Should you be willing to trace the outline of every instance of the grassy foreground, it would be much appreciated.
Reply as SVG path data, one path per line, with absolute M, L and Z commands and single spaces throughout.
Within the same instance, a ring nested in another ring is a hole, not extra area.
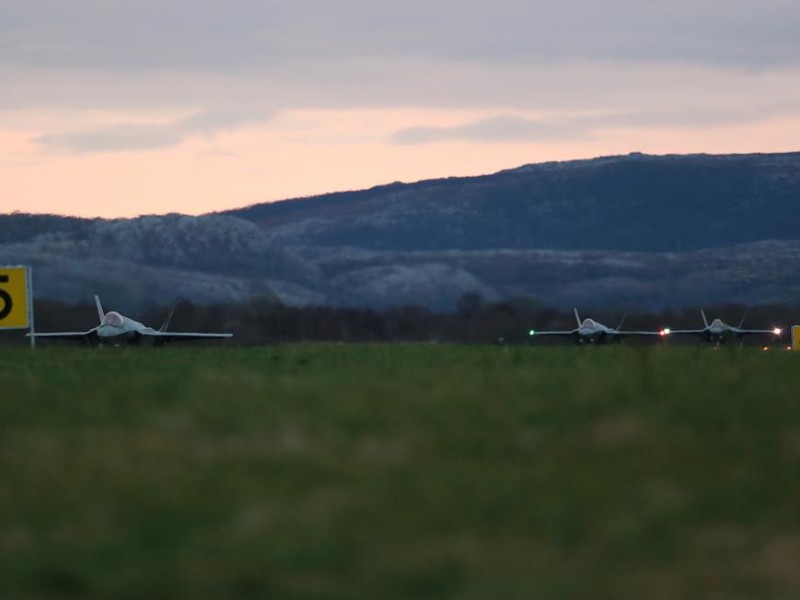
M 269 348 L 178 348 L 162 350 L 0 349 L 0 598 L 593 598 L 800 598 L 800 357 L 790 353 L 698 348 L 532 348 L 360 345 L 298 345 Z

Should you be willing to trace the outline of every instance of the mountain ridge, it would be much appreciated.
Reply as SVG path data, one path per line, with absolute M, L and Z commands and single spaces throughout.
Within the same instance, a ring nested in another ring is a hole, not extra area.
M 654 156 L 639 153 L 583 160 L 526 165 L 489 175 L 428 180 L 407 184 L 395 184 L 275 203 L 264 203 L 222 213 L 254 221 L 279 242 L 292 245 L 353 246 L 384 250 L 437 249 L 540 248 L 639 251 L 677 251 L 719 247 L 768 239 L 800 239 L 800 230 L 793 225 L 800 196 L 800 152 L 772 154 L 711 155 L 707 154 Z
M 489 300 L 526 296 L 554 305 L 676 307 L 703 302 L 800 303 L 800 152 L 721 155 L 701 154 L 656 156 L 637 153 L 584 160 L 530 164 L 488 175 L 427 180 L 258 205 L 195 217 L 173 214 L 144 216 L 133 219 L 96 219 L 22 214 L 0 215 L 0 262 L 34 265 L 39 297 L 79 302 L 93 293 L 109 296 L 123 310 L 134 310 L 180 297 L 203 303 L 244 301 L 259 295 L 273 295 L 288 303 L 384 307 L 411 303 L 443 310 L 453 309 L 464 294 L 476 293 Z

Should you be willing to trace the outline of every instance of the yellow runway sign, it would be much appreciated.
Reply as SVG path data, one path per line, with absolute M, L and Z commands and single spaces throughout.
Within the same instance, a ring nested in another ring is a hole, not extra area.
M 0 267 L 0 329 L 23 329 L 30 328 L 30 284 L 27 267 Z

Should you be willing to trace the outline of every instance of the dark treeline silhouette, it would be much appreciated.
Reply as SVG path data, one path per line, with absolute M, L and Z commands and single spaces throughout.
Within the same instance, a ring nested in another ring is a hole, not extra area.
M 455 310 L 450 312 L 434 312 L 423 306 L 406 306 L 380 310 L 346 307 L 314 306 L 299 307 L 287 305 L 272 297 L 256 297 L 246 303 L 202 305 L 180 300 L 175 307 L 153 307 L 140 314 L 128 315 L 154 327 L 159 327 L 171 309 L 176 309 L 169 329 L 176 331 L 229 331 L 236 334 L 230 344 L 253 345 L 303 341 L 362 342 L 408 342 L 544 344 L 567 343 L 564 339 L 530 338 L 528 330 L 571 329 L 575 327 L 573 311 L 555 309 L 530 298 L 520 298 L 497 302 L 486 302 L 478 294 L 467 294 L 461 298 Z M 643 312 L 619 309 L 594 311 L 589 307 L 578 307 L 582 318 L 590 317 L 614 328 L 625 318 L 622 329 L 660 330 L 664 327 L 687 329 L 702 329 L 701 306 L 661 312 Z M 751 307 L 735 304 L 702 307 L 709 319 L 718 318 L 736 326 L 745 316 L 745 327 L 762 328 L 782 327 L 786 331 L 782 341 L 788 341 L 790 325 L 800 322 L 800 306 L 766 305 Z M 74 305 L 51 301 L 37 301 L 35 305 L 36 331 L 83 331 L 95 326 L 99 320 L 93 304 Z M 3 332 L 0 341 L 13 344 L 25 341 L 23 332 Z M 701 342 L 692 336 L 683 336 L 680 340 L 672 339 L 671 343 L 689 344 Z M 650 339 L 627 338 L 626 342 L 635 344 L 660 342 L 660 338 Z M 758 344 L 771 341 L 757 338 L 745 338 L 745 343 Z

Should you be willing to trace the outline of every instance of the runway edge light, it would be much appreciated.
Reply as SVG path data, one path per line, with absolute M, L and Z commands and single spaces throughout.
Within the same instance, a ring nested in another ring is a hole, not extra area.
M 28 329 L 31 341 L 31 348 L 35 347 L 32 289 L 32 272 L 29 266 L 15 265 L 17 266 L 0 266 L 0 330 Z

